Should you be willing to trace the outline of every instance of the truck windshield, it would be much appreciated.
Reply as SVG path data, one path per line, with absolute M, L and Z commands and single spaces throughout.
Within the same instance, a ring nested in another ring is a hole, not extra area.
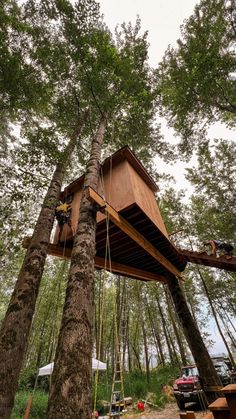
M 184 368 L 182 368 L 182 375 L 185 375 L 187 377 L 196 376 L 198 375 L 198 371 L 196 367 L 190 367 L 192 368 L 186 367 Z

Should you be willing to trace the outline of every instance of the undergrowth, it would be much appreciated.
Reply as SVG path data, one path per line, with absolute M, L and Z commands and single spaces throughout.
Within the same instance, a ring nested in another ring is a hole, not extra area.
M 147 373 L 136 370 L 130 373 L 124 373 L 124 391 L 126 397 L 131 396 L 135 404 L 140 399 L 149 401 L 157 407 L 164 407 L 164 406 L 168 400 L 163 391 L 163 385 L 171 385 L 173 381 L 178 374 L 178 368 L 177 368 L 170 365 L 157 367 L 150 372 L 150 380 L 148 384 L 146 374 Z M 39 381 L 37 389 L 34 394 L 32 408 L 30 417 L 34 419 L 41 419 L 45 418 L 47 407 L 48 395 L 46 391 L 45 378 L 41 382 Z M 96 408 L 101 414 L 104 413 L 103 405 L 103 401 L 110 401 L 112 380 L 112 375 L 103 371 L 102 373 L 99 373 L 99 380 L 97 388 Z M 30 388 L 24 391 L 21 383 L 21 387 L 16 396 L 14 408 L 11 419 L 21 419 L 23 418 L 28 398 L 32 392 Z M 31 377 L 28 383 L 26 378 L 24 376 L 26 387 L 31 387 L 32 382 Z M 95 385 L 93 382 L 93 399 L 95 392 Z

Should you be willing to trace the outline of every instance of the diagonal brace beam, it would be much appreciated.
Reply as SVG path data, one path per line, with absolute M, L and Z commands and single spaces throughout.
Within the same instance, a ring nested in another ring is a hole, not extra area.
M 100 211 L 104 212 L 108 215 L 110 220 L 141 247 L 162 265 L 163 267 L 176 276 L 183 279 L 181 272 L 169 261 L 141 234 L 129 223 L 113 208 L 94 190 L 89 186 L 85 191 L 87 198 L 90 202 L 94 203 L 98 206 Z

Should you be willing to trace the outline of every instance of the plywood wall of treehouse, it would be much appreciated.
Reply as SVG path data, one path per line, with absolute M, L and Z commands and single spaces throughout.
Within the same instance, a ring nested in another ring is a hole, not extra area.
M 168 234 L 157 205 L 154 193 L 142 177 L 127 160 L 122 160 L 111 169 L 113 170 L 108 169 L 99 180 L 98 193 L 118 212 L 135 204 L 139 206 L 142 210 L 168 239 Z M 80 189 L 74 192 L 73 199 L 71 205 L 72 209 L 71 214 L 71 224 L 75 232 L 77 227 L 82 190 L 80 185 Z M 64 225 L 63 233 L 61 237 L 61 241 L 72 239 L 72 232 L 70 227 Z M 97 215 L 97 222 L 102 221 L 105 217 L 102 213 L 98 212 Z M 54 239 L 54 243 L 58 243 L 58 236 L 59 232 L 57 227 Z M 70 194 L 69 187 L 67 193 Z

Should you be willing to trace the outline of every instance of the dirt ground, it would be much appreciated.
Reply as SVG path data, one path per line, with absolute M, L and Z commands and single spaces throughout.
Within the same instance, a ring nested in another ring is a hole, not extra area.
M 165 408 L 161 410 L 156 411 L 158 410 L 153 411 L 149 409 L 144 409 L 146 410 L 142 413 L 134 414 L 128 414 L 126 415 L 126 419 L 180 419 L 179 412 L 180 412 L 176 404 L 177 403 L 169 403 Z M 196 418 L 197 419 L 203 419 L 207 412 L 203 412 L 199 411 L 195 405 L 190 405 L 186 408 L 190 411 L 194 411 Z

